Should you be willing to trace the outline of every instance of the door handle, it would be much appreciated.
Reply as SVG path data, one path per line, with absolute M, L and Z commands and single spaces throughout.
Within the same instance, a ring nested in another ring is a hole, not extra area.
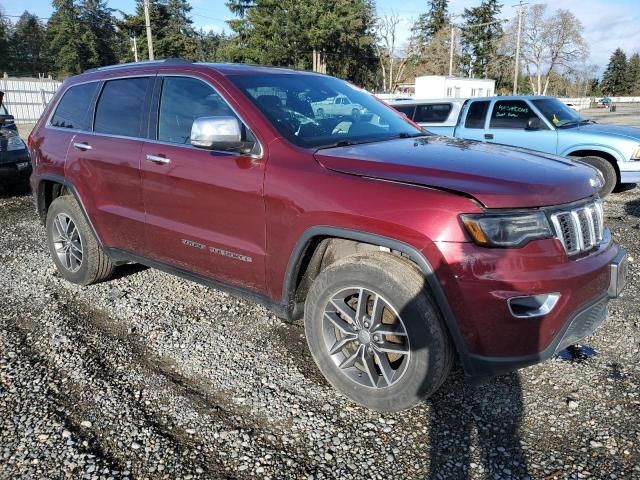
M 147 161 L 149 161 L 158 164 L 168 164 L 172 161 L 168 158 L 154 155 L 148 154 L 146 156 Z
M 484 138 L 487 139 L 493 139 L 494 137 L 494 135 L 492 134 L 484 134 Z
M 92 146 L 86 143 L 75 142 L 73 145 L 77 149 L 86 151 L 87 150 L 91 150 L 92 148 Z

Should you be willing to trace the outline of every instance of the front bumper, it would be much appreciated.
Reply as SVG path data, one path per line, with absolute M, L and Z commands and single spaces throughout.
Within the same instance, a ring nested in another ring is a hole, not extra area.
M 19 182 L 26 181 L 32 173 L 32 166 L 30 157 L 27 151 L 8 152 L 0 152 L 0 182 L 6 184 L 12 182 Z
M 438 275 L 458 323 L 466 351 L 460 351 L 466 374 L 473 377 L 490 377 L 540 362 L 592 333 L 606 319 L 608 301 L 619 294 L 625 284 L 626 272 L 626 259 L 624 251 L 613 241 L 607 231 L 605 240 L 598 249 L 578 260 L 569 260 L 557 241 L 553 239 L 533 242 L 520 249 L 484 249 L 471 244 L 456 244 L 438 245 L 445 258 Z M 551 312 L 534 318 L 516 318 L 508 307 L 508 299 L 519 296 L 548 294 L 554 292 L 561 297 Z
M 637 161 L 618 162 L 618 166 L 620 170 L 620 183 L 624 184 L 633 183 L 640 183 L 640 160 L 635 160 Z

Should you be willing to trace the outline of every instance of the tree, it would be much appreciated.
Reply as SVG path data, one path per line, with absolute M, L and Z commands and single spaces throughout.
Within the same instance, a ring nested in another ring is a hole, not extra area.
M 628 94 L 634 96 L 640 96 L 640 53 L 634 53 L 630 58 L 627 65 L 629 87 L 627 93 Z
M 383 82 L 383 92 L 394 92 L 396 85 L 402 80 L 409 56 L 406 52 L 400 57 L 397 52 L 398 30 L 398 26 L 401 20 L 396 14 L 378 17 L 376 24 L 376 51 L 380 64 Z
M 603 75 L 602 86 L 602 90 L 605 95 L 617 96 L 626 94 L 630 86 L 630 81 L 628 73 L 627 59 L 626 55 L 622 49 L 618 48 L 612 53 L 609 63 Z
M 96 45 L 93 37 L 90 32 L 80 20 L 80 9 L 74 4 L 73 0 L 53 0 L 53 6 L 54 10 L 47 24 L 48 55 L 52 60 L 54 70 L 59 77 L 80 73 L 94 63 L 97 56 Z
M 8 19 L 4 14 L 0 6 L 0 52 L 10 52 L 10 46 L 11 42 L 10 40 L 12 32 L 12 26 Z M 11 65 L 11 56 L 5 53 L 0 55 L 0 73 L 8 71 Z
M 375 69 L 375 60 L 373 30 L 374 20 L 372 3 L 367 0 L 319 0 L 312 2 L 301 2 L 297 0 L 257 0 L 240 12 L 240 3 L 247 4 L 247 2 L 231 2 L 239 18 L 227 22 L 238 37 L 232 52 L 234 60 L 304 69 L 311 69 L 314 65 L 314 50 L 319 57 L 318 64 L 326 66 L 327 72 L 350 80 L 363 85 L 371 81 L 372 73 Z
M 560 74 L 570 71 L 583 62 L 588 54 L 588 49 L 582 36 L 583 27 L 579 20 L 569 11 L 560 9 L 551 16 L 546 16 L 546 5 L 535 4 L 525 13 L 524 18 L 521 52 L 529 79 L 531 90 L 536 94 L 546 95 L 550 80 L 550 74 L 555 73 Z
M 187 0 L 149 0 L 149 12 L 154 44 L 154 55 L 158 58 L 173 58 L 178 57 L 196 60 L 198 51 L 198 37 L 193 27 L 189 14 L 192 8 Z M 119 26 L 128 37 L 136 36 L 141 41 L 137 42 L 138 46 L 139 58 L 143 59 L 148 58 L 148 48 L 146 39 L 144 8 L 143 0 L 137 0 L 136 11 L 134 15 L 125 15 Z M 127 58 L 131 60 L 131 54 L 127 52 Z
M 11 58 L 11 68 L 13 74 L 20 75 L 31 75 L 35 76 L 39 73 L 44 73 L 48 71 L 46 33 L 45 27 L 35 15 L 25 11 L 21 16 L 14 27 L 9 48 L 9 55 Z
M 502 36 L 503 31 L 501 23 L 497 18 L 500 13 L 502 6 L 497 0 L 483 0 L 479 7 L 465 8 L 463 16 L 465 24 L 462 28 L 462 69 L 465 75 L 484 78 L 489 75 L 489 65 L 496 55 L 498 42 Z
M 79 8 L 80 14 L 80 21 L 85 29 L 84 36 L 85 42 L 92 46 L 91 51 L 94 55 L 86 61 L 87 66 L 92 67 L 96 67 L 114 64 L 118 62 L 117 47 L 119 40 L 119 36 L 115 26 L 115 19 L 113 15 L 113 9 L 109 8 L 105 0 L 85 0 Z
M 420 15 L 412 28 L 412 34 L 413 40 L 421 49 L 425 49 L 442 29 L 447 29 L 450 21 L 448 11 L 448 0 L 430 0 L 428 11 Z

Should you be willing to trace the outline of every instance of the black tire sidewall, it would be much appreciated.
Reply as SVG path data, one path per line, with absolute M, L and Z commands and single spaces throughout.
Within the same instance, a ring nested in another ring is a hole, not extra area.
M 396 411 L 409 408 L 430 395 L 439 387 L 448 372 L 449 364 L 446 360 L 450 346 L 446 332 L 431 298 L 425 290 L 424 277 L 402 260 L 395 260 L 389 253 L 378 256 L 372 261 L 361 255 L 354 255 L 335 264 L 321 273 L 310 290 L 305 307 L 305 327 L 307 339 L 313 358 L 326 379 L 338 390 L 357 403 L 379 411 Z M 408 333 L 411 352 L 409 363 L 401 379 L 390 387 L 375 389 L 357 384 L 341 373 L 327 352 L 322 331 L 324 309 L 331 296 L 342 289 L 355 286 L 367 288 L 383 296 L 400 315 Z M 376 258 L 392 257 L 377 265 Z
M 610 194 L 615 188 L 617 184 L 617 174 L 614 166 L 607 160 L 603 158 L 595 156 L 588 156 L 586 157 L 581 157 L 580 160 L 598 170 L 603 176 L 605 183 L 600 192 L 600 197 L 604 198 Z
M 56 199 L 51 205 L 47 213 L 46 225 L 47 243 L 53 260 L 60 275 L 67 280 L 73 283 L 80 284 L 86 283 L 88 275 L 90 258 L 88 254 L 89 250 L 89 244 L 91 232 L 88 231 L 88 227 L 82 213 L 73 200 L 69 196 L 64 196 Z M 53 240 L 54 218 L 62 213 L 70 217 L 76 226 L 80 237 L 83 249 L 83 260 L 79 270 L 75 272 L 69 271 L 60 261 L 56 252 Z

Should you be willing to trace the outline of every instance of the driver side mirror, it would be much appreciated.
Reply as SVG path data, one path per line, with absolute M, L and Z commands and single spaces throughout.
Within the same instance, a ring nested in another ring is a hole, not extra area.
M 242 141 L 242 128 L 239 122 L 235 117 L 227 116 L 214 116 L 212 117 L 200 117 L 195 119 L 192 125 L 191 134 L 191 144 L 192 146 L 206 149 L 244 153 L 248 153 L 254 148 L 254 142 Z
M 537 117 L 533 117 L 528 120 L 525 130 L 532 131 L 539 130 L 544 128 L 544 126 L 540 119 Z

